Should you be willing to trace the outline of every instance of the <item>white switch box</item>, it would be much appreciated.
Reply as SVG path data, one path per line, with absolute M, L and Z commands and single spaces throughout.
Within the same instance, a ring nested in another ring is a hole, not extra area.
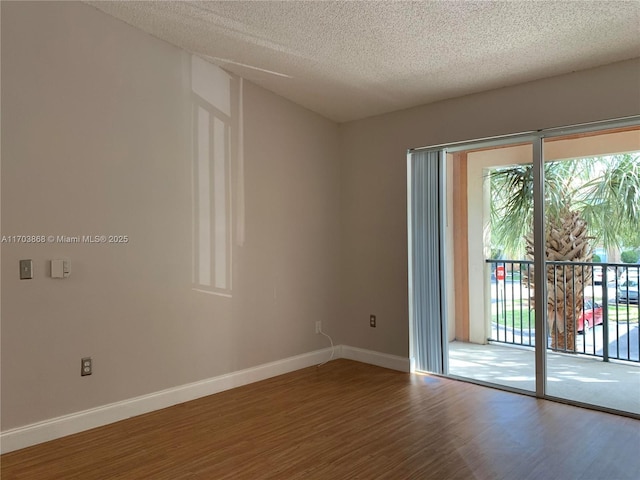
M 70 261 L 66 259 L 55 259 L 51 261 L 51 278 L 65 278 L 69 277 L 70 273 Z

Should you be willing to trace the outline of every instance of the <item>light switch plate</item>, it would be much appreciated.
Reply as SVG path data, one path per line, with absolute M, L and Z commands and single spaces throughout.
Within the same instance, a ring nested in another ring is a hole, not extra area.
M 25 260 L 20 260 L 20 279 L 32 279 L 33 277 L 33 263 L 31 259 L 23 259 Z
M 51 278 L 65 278 L 69 277 L 70 273 L 70 261 L 67 259 L 55 259 L 51 261 Z

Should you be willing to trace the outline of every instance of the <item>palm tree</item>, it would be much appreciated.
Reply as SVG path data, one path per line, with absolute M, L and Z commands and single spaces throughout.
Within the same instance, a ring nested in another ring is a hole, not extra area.
M 545 259 L 553 263 L 547 267 L 547 317 L 552 339 L 552 347 L 575 351 L 575 320 L 581 311 L 584 295 L 584 286 L 591 282 L 592 269 L 564 263 L 569 262 L 591 262 L 595 245 L 602 245 L 606 248 L 619 247 L 623 244 L 640 244 L 640 155 L 625 154 L 608 157 L 549 162 L 545 164 Z M 531 165 L 519 165 L 494 170 L 490 175 L 492 195 L 491 228 L 492 243 L 501 247 L 516 259 L 524 252 L 529 259 L 533 259 L 533 171 Z M 533 270 L 527 280 L 533 287 Z

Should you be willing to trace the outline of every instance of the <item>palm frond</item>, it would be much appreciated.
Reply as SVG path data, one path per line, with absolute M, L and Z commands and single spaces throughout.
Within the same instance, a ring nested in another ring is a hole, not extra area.
M 578 212 L 586 222 L 593 244 L 602 244 L 605 248 L 640 245 L 640 157 L 637 153 L 598 158 L 583 158 L 545 163 L 545 210 L 547 218 L 564 216 L 568 209 Z M 533 206 L 533 174 L 532 165 L 516 165 L 492 170 L 488 176 L 492 192 L 491 209 L 491 247 L 501 249 L 514 258 L 520 258 L 525 248 L 524 238 L 532 230 Z
M 583 216 L 591 226 L 592 235 L 606 248 L 640 244 L 640 156 L 627 154 L 610 157 L 602 164 L 603 168 L 601 175 L 584 184 L 580 193 L 583 204 Z

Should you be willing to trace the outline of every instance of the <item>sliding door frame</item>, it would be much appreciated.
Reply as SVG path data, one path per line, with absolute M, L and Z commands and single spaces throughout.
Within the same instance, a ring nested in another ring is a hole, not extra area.
M 533 148 L 534 198 L 534 216 L 533 220 L 535 284 L 543 287 L 535 288 L 535 305 L 547 305 L 545 242 L 545 229 L 544 154 L 543 143 L 545 139 L 629 127 L 640 127 L 640 115 L 617 119 L 596 122 L 564 127 L 559 127 L 468 141 L 436 145 L 408 150 L 407 159 L 410 166 L 412 154 L 425 151 L 438 152 L 442 158 L 448 153 L 452 153 L 475 149 L 497 147 L 517 143 L 530 143 Z M 478 381 L 472 382 L 538 397 L 613 413 L 625 413 L 597 405 L 585 404 L 567 399 L 547 395 L 546 388 L 547 369 L 546 360 L 546 350 L 548 330 L 546 308 L 542 308 L 541 315 L 535 315 L 535 379 L 535 392 L 520 390 L 501 385 Z M 414 359 L 416 344 L 413 334 L 413 327 L 410 320 L 410 354 Z M 409 218 L 408 226 L 409 242 L 409 264 L 412 260 L 411 230 L 416 227 Z M 442 331 L 447 331 L 446 311 L 442 319 Z M 412 197 L 408 189 L 408 213 L 410 214 Z M 411 183 L 411 169 L 407 168 L 409 186 Z M 448 376 L 447 370 L 440 372 L 430 372 L 440 375 Z M 410 319 L 414 318 L 411 302 L 409 306 Z M 409 282 L 412 282 L 412 269 L 409 265 Z M 447 341 L 443 336 L 438 340 L 443 343 Z M 415 371 L 415 366 L 412 362 L 412 371 Z M 443 344 L 440 349 L 447 351 Z

